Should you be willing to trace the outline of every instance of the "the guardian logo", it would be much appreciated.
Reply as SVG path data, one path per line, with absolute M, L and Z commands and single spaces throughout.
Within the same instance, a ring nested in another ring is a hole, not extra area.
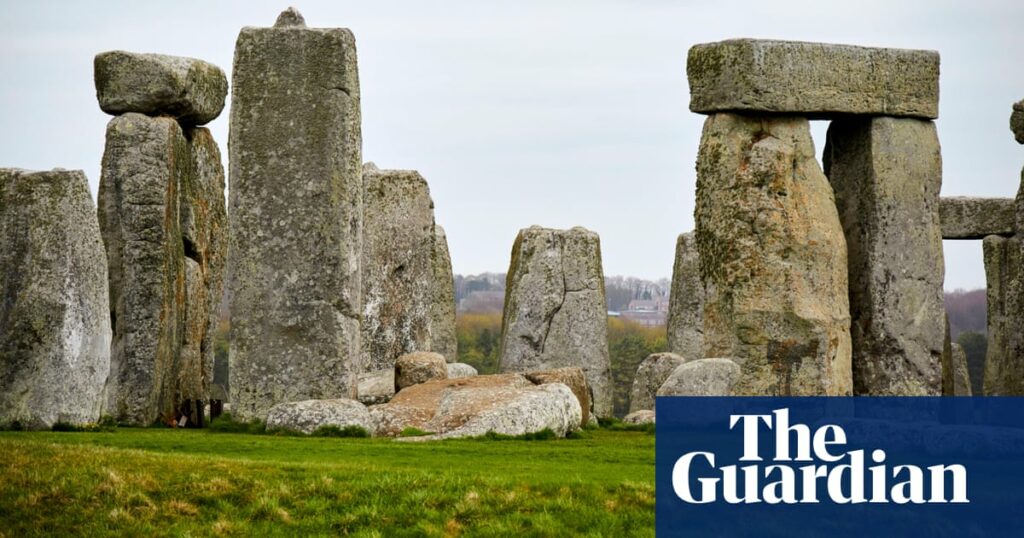
M 836 425 L 825 425 L 813 430 L 806 424 L 789 424 L 789 409 L 774 409 L 771 414 L 730 415 L 728 429 L 742 433 L 742 455 L 738 461 L 751 464 L 717 466 L 715 453 L 703 451 L 690 452 L 677 459 L 672 468 L 672 486 L 677 497 L 686 503 L 695 504 L 714 503 L 720 499 L 729 504 L 765 503 L 770 504 L 800 504 L 827 501 L 839 504 L 875 503 L 918 504 L 970 503 L 967 494 L 967 468 L 958 464 L 928 466 L 926 470 L 914 465 L 887 465 L 885 450 L 873 449 L 868 456 L 863 449 L 844 451 L 848 436 L 843 428 Z M 759 447 L 759 436 L 774 432 L 774 452 L 768 465 Z M 952 484 L 947 489 L 947 478 Z

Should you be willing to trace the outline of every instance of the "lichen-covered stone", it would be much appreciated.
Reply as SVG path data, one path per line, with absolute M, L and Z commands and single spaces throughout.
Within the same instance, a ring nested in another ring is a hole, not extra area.
M 108 375 L 111 334 L 108 300 L 106 259 L 86 176 L 80 171 L 57 170 L 37 172 L 0 167 L 0 341 L 0 427 L 16 422 L 27 428 L 48 428 L 57 422 L 84 423 L 96 421 L 101 413 L 103 388 Z
M 1024 100 L 1015 103 L 1012 107 L 1012 111 L 1010 119 L 1010 128 L 1014 135 L 1016 141 L 1020 144 L 1024 144 Z
M 655 412 L 651 410 L 637 410 L 629 413 L 623 418 L 623 422 L 636 425 L 647 424 L 655 424 L 656 420 Z
M 148 54 L 119 51 L 99 53 L 94 60 L 94 79 L 100 108 L 108 114 L 115 115 L 132 112 L 153 116 L 166 115 L 174 117 L 186 125 L 201 125 L 215 119 L 223 109 L 229 84 L 224 73 L 219 67 L 198 59 L 156 54 Z
M 939 207 L 942 239 L 970 239 L 979 240 L 990 235 L 1012 236 L 1015 228 L 1015 201 L 1011 198 L 946 197 L 945 197 L 941 197 Z
M 454 278 L 446 234 L 442 227 L 435 225 L 435 231 L 433 261 L 433 270 L 434 280 L 432 288 L 432 297 L 429 326 L 430 350 L 443 355 L 449 363 L 456 362 L 457 356 L 456 313 L 454 282 Z
M 943 367 L 943 388 L 942 392 L 944 396 L 972 396 L 972 392 L 966 354 L 963 348 L 958 343 L 950 343 L 951 351 L 948 362 L 944 362 Z
M 735 394 L 736 384 L 742 375 L 740 366 L 733 360 L 724 358 L 707 358 L 688 362 L 676 368 L 657 391 L 656 396 L 727 396 Z
M 607 336 L 607 310 L 599 238 L 596 233 L 578 227 L 570 230 L 554 230 L 534 226 L 520 231 L 514 245 L 507 279 L 499 369 L 503 372 L 524 372 L 574 366 L 583 370 L 594 396 L 594 409 L 598 416 L 612 416 L 612 394 Z
M 825 170 L 833 187 L 840 218 L 846 238 L 849 266 L 849 289 L 853 351 L 853 389 L 855 395 L 888 396 L 940 395 L 941 391 L 941 360 L 945 330 L 945 311 L 943 294 L 944 266 L 939 207 L 942 167 L 939 142 L 933 122 L 909 118 L 846 118 L 831 123 L 824 154 Z
M 372 434 L 376 428 L 375 421 L 365 406 L 358 401 L 346 399 L 332 399 L 328 400 L 310 400 L 277 404 L 270 409 L 266 418 L 267 429 L 281 429 L 310 434 L 323 427 L 332 427 L 343 428 L 355 426 L 363 429 L 368 434 Z
M 359 378 L 357 391 L 358 395 L 358 400 L 365 405 L 371 405 L 385 403 L 391 399 L 395 393 L 395 369 L 388 369 L 376 371 L 359 373 Z
M 645 358 L 639 366 L 635 375 L 630 396 L 630 405 L 629 409 L 631 413 L 640 410 L 653 410 L 655 406 L 655 397 L 659 388 L 677 367 L 687 362 L 687 359 L 674 353 L 654 353 Z
M 393 367 L 400 356 L 407 353 L 430 350 L 431 325 L 435 287 L 434 265 L 435 241 L 433 206 L 427 183 L 416 171 L 382 170 L 364 170 L 363 183 L 364 220 L 362 254 L 362 362 L 364 370 L 379 370 Z
M 582 423 L 588 423 L 593 407 L 591 392 L 582 369 L 575 367 L 566 367 L 547 370 L 529 372 L 524 375 L 528 380 L 537 385 L 541 385 L 553 383 L 560 383 L 569 387 L 579 402 L 582 412 Z
M 1017 237 L 1011 238 L 992 236 L 983 241 L 984 260 L 987 280 L 987 349 L 985 363 L 983 387 L 985 396 L 1024 396 L 1024 241 Z
M 724 113 L 711 116 L 705 122 L 697 165 L 696 235 L 706 296 L 704 314 L 704 357 L 732 357 L 740 364 L 741 373 L 734 389 L 737 395 L 849 395 L 852 391 L 846 245 L 830 185 L 816 162 L 807 119 L 784 117 L 755 117 Z
M 479 375 L 477 369 L 468 364 L 460 363 L 450 363 L 447 364 L 448 379 L 454 379 Z
M 442 355 L 431 352 L 414 352 L 400 356 L 397 360 L 394 367 L 395 391 L 399 391 L 410 386 L 433 380 L 439 380 L 447 379 L 447 363 Z
M 667 322 L 667 335 L 669 350 L 689 360 L 702 358 L 703 338 L 703 329 L 704 290 L 700 275 L 699 256 L 694 234 L 690 233 L 679 234 L 676 246 Z
M 108 124 L 99 190 L 98 215 L 108 262 L 110 303 L 113 337 L 105 412 L 124 423 L 147 425 L 176 411 L 175 388 L 178 380 L 186 310 L 185 258 L 179 219 L 179 190 L 191 171 L 189 144 L 177 122 L 167 117 L 152 118 L 141 114 L 129 113 L 112 119 Z
M 310 399 L 355 398 L 359 368 L 361 295 L 362 179 L 360 103 L 355 41 L 350 30 L 313 28 L 290 25 L 273 28 L 243 28 L 236 43 L 230 129 L 230 256 L 233 275 L 228 283 L 231 300 L 231 394 L 234 414 L 241 419 L 261 418 L 276 403 Z
M 850 114 L 936 118 L 938 114 L 939 86 L 939 55 L 935 51 L 861 47 L 846 45 L 771 40 L 734 39 L 719 42 L 695 45 L 688 51 L 687 70 L 691 94 L 690 111 L 701 113 L 749 111 L 819 117 Z

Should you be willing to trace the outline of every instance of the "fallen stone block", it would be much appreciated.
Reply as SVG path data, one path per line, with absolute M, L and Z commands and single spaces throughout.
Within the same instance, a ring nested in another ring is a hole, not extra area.
M 310 434 L 323 427 L 345 428 L 355 426 L 363 429 L 371 436 L 375 430 L 375 421 L 365 405 L 355 400 L 343 399 L 332 399 L 330 400 L 310 400 L 277 404 L 269 410 L 266 420 L 266 428 L 271 429 L 281 429 Z
M 400 356 L 394 365 L 395 393 L 411 386 L 433 380 L 440 380 L 447 379 L 447 364 L 444 357 L 439 354 L 431 352 L 414 352 Z
M 541 385 L 553 383 L 560 383 L 568 386 L 576 397 L 582 410 L 582 421 L 585 425 L 593 412 L 593 399 L 583 371 L 577 367 L 566 367 L 554 369 L 530 372 L 524 374 L 527 379 L 537 385 Z
M 733 395 L 733 389 L 741 374 L 740 366 L 730 359 L 720 358 L 708 358 L 688 362 L 676 368 L 657 391 L 657 396 L 728 396 Z
M 655 424 L 655 412 L 650 410 L 638 410 L 630 413 L 623 418 L 623 422 L 634 425 L 649 424 Z
M 688 361 L 682 356 L 672 353 L 656 353 L 648 356 L 640 364 L 635 375 L 630 396 L 630 412 L 655 408 L 655 398 L 658 390 L 671 374 L 680 366 Z
M 447 365 L 448 379 L 453 379 L 476 376 L 478 373 L 477 369 L 468 364 L 460 363 L 448 363 Z

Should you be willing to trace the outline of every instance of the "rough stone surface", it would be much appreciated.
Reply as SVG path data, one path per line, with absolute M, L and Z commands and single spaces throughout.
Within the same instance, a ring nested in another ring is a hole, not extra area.
M 983 388 L 985 396 L 1024 396 L 1024 239 L 990 236 L 983 241 L 984 258 L 987 282 L 987 349 L 984 374 Z
M 98 199 L 98 215 L 108 262 L 110 306 L 113 336 L 105 412 L 125 423 L 147 426 L 160 418 L 170 416 L 176 408 L 175 387 L 178 380 L 186 311 L 186 288 L 185 259 L 179 220 L 179 191 L 192 167 L 188 142 L 177 122 L 170 117 L 151 118 L 142 114 L 128 113 L 113 119 L 108 124 Z
M 439 354 L 431 352 L 414 352 L 400 356 L 394 365 L 395 379 L 395 391 L 397 392 L 407 387 L 433 380 L 440 380 L 447 379 L 447 364 L 444 357 Z
M 364 228 L 362 254 L 362 287 L 363 307 L 361 340 L 363 370 L 376 370 L 394 367 L 397 359 L 403 354 L 431 349 L 430 333 L 435 286 L 434 266 L 435 242 L 433 207 L 427 183 L 416 171 L 382 170 L 363 170 Z
M 348 29 L 305 28 L 294 25 L 277 28 L 243 28 L 236 43 L 230 129 L 230 263 L 233 272 L 227 286 L 231 299 L 231 395 L 235 417 L 245 420 L 262 417 L 276 403 L 308 399 L 355 398 L 359 368 L 361 295 L 360 272 L 362 229 L 362 173 L 360 103 L 355 41 Z
M 623 422 L 636 425 L 643 424 L 656 424 L 655 416 L 655 412 L 651 410 L 637 410 L 630 413 L 623 418 Z
M 100 108 L 105 112 L 112 115 L 134 112 L 152 116 L 167 115 L 174 117 L 186 125 L 202 125 L 216 118 L 223 109 L 228 88 L 227 78 L 219 67 L 197 59 L 155 54 L 146 54 L 121 51 L 111 51 L 98 54 L 94 60 L 94 79 Z
M 853 352 L 853 389 L 855 395 L 888 396 L 940 395 L 941 391 L 941 360 L 945 332 L 944 265 L 939 209 L 942 166 L 939 143 L 934 122 L 908 118 L 851 118 L 831 122 L 824 157 L 825 171 L 833 187 L 846 241 L 849 262 L 849 290 Z
M 688 359 L 674 353 L 656 353 L 648 356 L 641 362 L 635 375 L 630 396 L 630 413 L 642 410 L 651 410 L 655 408 L 655 397 L 658 390 L 675 369 L 685 363 Z
M 432 300 L 430 308 L 429 333 L 431 351 L 444 355 L 447 361 L 453 364 L 457 359 L 456 312 L 454 282 L 454 278 L 446 234 L 442 227 L 435 225 L 434 229 L 435 233 L 433 259 L 433 270 L 434 280 L 432 288 Z
M 970 380 L 966 354 L 963 348 L 958 343 L 951 343 L 951 351 L 949 363 L 943 363 L 943 395 L 952 396 L 972 396 Z
M 1014 104 L 1012 108 L 1012 112 L 1010 120 L 1010 128 L 1014 135 L 1016 141 L 1020 144 L 1024 144 L 1024 99 Z
M 1015 228 L 1015 199 L 1007 198 L 947 197 L 942 197 L 939 205 L 942 239 L 968 239 L 979 240 L 990 235 L 1012 236 Z
M 367 433 L 372 434 L 376 428 L 376 423 L 364 404 L 354 400 L 344 399 L 330 399 L 328 400 L 310 400 L 277 404 L 270 409 L 266 418 L 266 425 L 268 429 L 284 429 L 309 434 L 324 426 L 334 426 L 340 428 L 355 426 L 363 428 Z
M 360 373 L 357 391 L 358 395 L 358 400 L 365 405 L 371 405 L 385 403 L 389 401 L 395 394 L 395 373 L 394 369 L 388 369 L 376 371 Z
M 704 323 L 703 316 L 705 292 L 701 281 L 699 256 L 694 234 L 690 232 L 679 235 L 677 240 L 670 295 L 669 309 L 667 321 L 668 348 L 673 352 L 690 360 L 702 357 Z
M 454 379 L 474 376 L 479 375 L 477 369 L 468 364 L 460 363 L 447 363 L 447 377 L 450 379 Z
M 593 411 L 593 402 L 590 389 L 583 371 L 577 367 L 567 367 L 530 372 L 524 374 L 528 380 L 537 385 L 541 385 L 553 383 L 560 383 L 568 386 L 579 402 L 582 412 L 582 423 L 587 424 Z
M 108 373 L 111 335 L 108 300 L 106 259 L 86 176 L 80 171 L 57 170 L 41 172 L 0 168 L 0 268 L 0 426 L 16 422 L 27 428 L 48 428 L 56 422 L 83 423 L 96 421 L 102 408 L 102 393 Z
M 938 114 L 939 86 L 939 55 L 935 51 L 873 48 L 832 44 L 744 39 L 735 39 L 714 43 L 694 45 L 689 51 L 687 69 L 691 96 L 690 111 L 702 113 L 741 111 L 777 113 L 816 117 L 827 117 L 840 114 L 862 114 L 935 118 Z
M 578 227 L 570 230 L 553 230 L 535 226 L 520 231 L 515 242 L 507 278 L 499 369 L 503 372 L 523 372 L 573 366 L 582 368 L 594 396 L 594 408 L 597 416 L 612 416 L 612 392 L 607 337 L 607 311 L 599 239 L 596 233 Z
M 560 436 L 579 428 L 582 422 L 582 411 L 576 397 L 568 387 L 560 383 L 535 385 L 520 374 L 501 374 L 448 380 L 437 380 L 413 386 L 399 393 L 387 404 L 371 407 L 370 411 L 376 420 L 378 435 L 393 436 L 410 427 L 434 434 L 409 440 L 428 440 L 459 437 L 473 437 L 483 435 L 490 431 L 508 435 L 519 435 L 549 428 Z
M 688 362 L 676 368 L 657 391 L 656 396 L 727 396 L 735 394 L 736 385 L 742 376 L 741 369 L 734 360 L 723 358 L 708 358 Z
M 704 315 L 704 357 L 733 357 L 743 370 L 734 388 L 737 395 L 848 395 L 852 392 L 846 245 L 830 185 L 816 162 L 807 119 L 782 117 L 762 118 L 718 113 L 705 121 L 697 168 L 696 236 L 706 297 Z

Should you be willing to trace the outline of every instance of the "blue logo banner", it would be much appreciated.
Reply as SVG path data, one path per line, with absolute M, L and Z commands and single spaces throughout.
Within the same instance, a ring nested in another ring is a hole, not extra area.
M 784 398 L 766 397 L 659 397 L 656 401 L 656 528 L 658 536 L 770 537 L 825 536 L 837 538 L 879 536 L 1024 536 L 1024 398 L 947 397 L 857 398 L 821 397 Z

